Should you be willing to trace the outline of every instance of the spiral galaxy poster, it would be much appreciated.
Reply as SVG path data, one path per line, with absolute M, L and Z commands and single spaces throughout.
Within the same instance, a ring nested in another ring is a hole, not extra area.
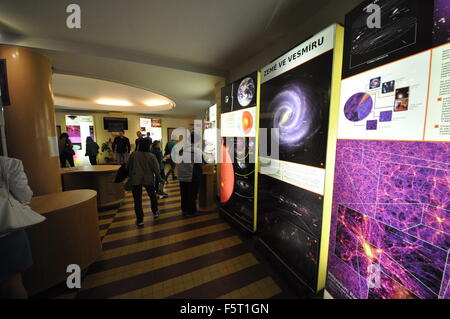
M 266 155 L 260 152 L 260 166 L 264 163 L 270 163 L 269 168 L 276 168 L 274 172 L 270 172 L 264 167 L 260 168 L 258 180 L 258 231 L 261 241 L 273 257 L 282 261 L 286 268 L 303 285 L 314 291 L 322 289 L 324 285 L 324 277 L 319 279 L 319 274 L 325 267 L 328 240 L 322 238 L 323 226 L 329 224 L 329 217 L 324 219 L 324 204 L 327 197 L 331 203 L 331 192 L 326 193 L 325 186 L 328 147 L 334 144 L 329 142 L 330 136 L 329 128 L 332 104 L 336 110 L 338 99 L 332 99 L 332 90 L 340 81 L 340 71 L 334 68 L 340 67 L 342 36 L 342 29 L 338 26 L 331 26 L 298 46 L 263 69 L 263 78 L 261 87 L 260 132 L 265 129 L 268 131 L 267 141 L 279 141 L 279 158 L 274 155 L 275 146 L 269 143 Z M 262 134 L 260 143 L 264 143 Z M 334 171 L 331 164 L 330 172 Z
M 326 290 L 333 298 L 364 299 L 450 299 L 450 135 L 441 120 L 444 109 L 443 100 L 450 98 L 450 94 L 441 89 L 448 78 L 442 71 L 444 65 L 449 63 L 450 56 L 442 53 L 450 50 L 450 44 L 442 45 L 449 38 L 441 32 L 447 28 L 446 23 L 450 18 L 445 1 L 435 0 L 435 32 L 429 35 L 430 41 L 433 35 L 437 47 L 412 56 L 401 56 L 401 60 L 358 74 L 342 81 L 342 86 L 336 161 L 328 269 Z M 350 98 L 350 92 L 365 83 L 368 94 L 360 93 Z M 382 88 L 370 87 L 369 80 L 380 77 Z M 409 72 L 421 69 L 415 75 Z M 428 16 L 430 12 L 422 12 L 423 16 Z M 417 59 L 423 59 L 424 63 L 417 63 Z M 374 122 L 370 128 L 368 122 Z

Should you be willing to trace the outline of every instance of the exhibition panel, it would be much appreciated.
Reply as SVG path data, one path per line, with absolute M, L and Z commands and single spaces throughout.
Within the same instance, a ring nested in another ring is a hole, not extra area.
M 324 288 L 328 246 L 329 216 L 324 208 L 325 203 L 331 201 L 331 183 L 326 187 L 326 180 L 333 180 L 335 125 L 339 97 L 332 90 L 338 93 L 341 75 L 343 38 L 343 28 L 337 25 L 332 25 L 301 44 L 262 69 L 260 124 L 260 142 L 258 188 L 258 233 L 261 241 L 274 258 L 280 261 L 301 283 L 307 285 L 312 291 L 318 291 Z
M 330 242 L 327 292 L 335 298 L 382 299 L 450 299 L 449 281 L 450 277 L 449 257 L 450 241 L 450 191 L 449 187 L 450 167 L 449 81 L 450 47 L 448 33 L 449 8 L 448 1 L 435 0 L 435 9 L 434 32 L 428 29 L 428 21 L 416 24 L 417 39 L 422 38 L 422 43 L 429 43 L 429 47 L 418 46 L 416 50 L 399 50 L 395 55 L 395 61 L 385 60 L 374 68 L 344 79 L 342 83 Z M 397 12 L 403 12 L 404 17 L 382 26 L 381 33 L 388 32 L 392 29 L 403 30 L 403 20 L 418 21 L 433 14 L 431 6 L 416 10 L 406 10 L 417 1 L 397 1 L 398 7 L 389 7 L 394 18 Z M 346 35 L 351 36 L 354 19 L 366 19 L 368 13 L 361 11 L 362 5 L 346 16 Z M 375 51 L 389 55 L 390 49 L 383 44 L 364 42 L 370 40 L 361 40 L 360 46 L 370 46 Z M 348 60 L 353 52 L 346 51 L 344 60 Z M 381 6 L 385 3 L 391 5 L 394 1 L 381 1 Z M 435 48 L 431 45 L 433 37 Z M 429 4 L 433 1 L 422 1 Z
M 432 27 L 432 14 L 433 0 L 382 0 L 378 1 L 364 1 L 356 8 L 347 14 L 345 25 L 346 32 L 344 50 L 343 78 L 351 76 L 419 52 L 429 49 L 431 44 L 430 34 Z M 371 14 L 375 11 L 375 16 Z
M 257 131 L 258 123 L 260 72 L 255 72 L 222 89 L 222 99 L 221 132 L 222 140 L 220 160 L 221 165 L 220 172 L 220 206 L 222 211 L 251 233 L 256 231 L 255 203 L 256 197 L 256 158 L 258 143 Z

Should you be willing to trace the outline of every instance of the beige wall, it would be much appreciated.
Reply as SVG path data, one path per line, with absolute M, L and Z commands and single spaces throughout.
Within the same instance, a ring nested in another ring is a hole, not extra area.
M 136 138 L 136 133 L 140 128 L 140 118 L 154 118 L 161 119 L 162 125 L 163 148 L 168 141 L 167 136 L 167 128 L 175 128 L 184 127 L 189 128 L 194 123 L 194 119 L 159 117 L 138 114 L 122 113 L 121 116 L 128 118 L 128 129 L 125 134 L 133 145 Z M 96 140 L 99 145 L 113 138 L 112 134 L 106 130 L 104 130 L 103 121 L 103 117 L 115 117 L 112 115 L 107 113 L 87 112 L 82 112 L 66 110 L 56 110 L 56 125 L 60 125 L 62 132 L 66 132 L 65 119 L 65 115 L 88 115 L 94 117 L 95 133 Z

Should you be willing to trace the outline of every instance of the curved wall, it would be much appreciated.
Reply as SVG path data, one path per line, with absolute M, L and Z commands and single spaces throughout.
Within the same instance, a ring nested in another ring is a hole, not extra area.
M 4 108 L 5 124 L 8 153 L 9 156 L 22 160 L 29 180 L 29 184 L 36 196 L 61 191 L 61 181 L 59 171 L 59 162 L 56 135 L 56 127 L 55 114 L 52 90 L 52 66 L 50 60 L 42 55 L 23 48 L 4 45 L 0 45 L 0 59 L 7 59 L 8 82 L 11 105 Z

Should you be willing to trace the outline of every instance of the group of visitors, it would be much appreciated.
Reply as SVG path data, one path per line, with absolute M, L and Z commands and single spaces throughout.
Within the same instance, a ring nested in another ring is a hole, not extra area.
M 161 141 L 153 141 L 149 133 L 144 137 L 141 131 L 136 132 L 135 148 L 132 154 L 129 137 L 128 139 L 122 130 L 115 138 L 112 144 L 112 149 L 116 156 L 116 160 L 119 165 L 125 165 L 128 170 L 130 188 L 133 194 L 137 224 L 139 228 L 143 226 L 142 191 L 144 187 L 151 201 L 151 207 L 155 218 L 159 217 L 157 199 L 168 198 L 168 194 L 164 191 L 164 185 L 168 183 L 170 174 L 173 180 L 179 179 L 182 211 L 184 216 L 194 215 L 197 211 L 196 203 L 201 175 L 201 163 L 194 163 L 194 155 L 198 149 L 195 145 L 193 135 L 190 143 L 185 143 L 180 154 L 187 158 L 192 158 L 187 163 L 183 162 L 178 166 L 179 178 L 175 174 L 176 165 L 172 158 L 172 151 L 176 144 L 175 140 L 168 141 L 163 151 Z M 70 167 L 74 166 L 74 154 L 73 145 L 67 133 L 63 133 L 60 137 L 59 144 L 61 167 L 65 167 L 68 161 Z M 97 165 L 97 156 L 99 152 L 99 147 L 90 136 L 86 138 L 86 153 L 92 165 Z M 165 172 L 166 164 L 170 169 Z
M 129 174 L 129 181 L 132 190 L 134 201 L 136 217 L 136 223 L 138 227 L 143 227 L 142 193 L 142 189 L 145 188 L 151 201 L 151 208 L 155 218 L 159 217 L 160 213 L 158 209 L 157 198 L 155 194 L 166 196 L 167 194 L 163 192 L 163 187 L 168 181 L 169 174 L 172 174 L 174 180 L 178 179 L 180 186 L 181 206 L 183 216 L 191 216 L 197 214 L 197 200 L 202 172 L 202 162 L 196 163 L 195 159 L 202 158 L 202 151 L 196 144 L 196 138 L 192 135 L 190 140 L 183 143 L 177 155 L 182 156 L 183 160 L 178 165 L 178 178 L 175 174 L 175 169 L 176 165 L 173 157 L 173 150 L 176 144 L 174 140 L 168 141 L 163 154 L 160 141 L 155 141 L 150 145 L 150 139 L 140 139 L 138 132 L 137 148 L 135 152 L 131 154 L 127 166 Z M 168 164 L 170 168 L 166 175 L 165 171 L 165 164 Z
M 68 162 L 70 167 L 75 167 L 74 158 L 75 152 L 71 141 L 67 133 L 61 133 L 58 144 L 59 148 L 60 167 L 65 168 Z M 90 136 L 86 138 L 86 149 L 85 156 L 88 156 L 90 161 L 91 165 L 97 165 L 97 157 L 100 147 Z
M 133 195 L 136 218 L 136 223 L 139 228 L 144 226 L 144 215 L 142 207 L 142 190 L 145 189 L 151 201 L 151 209 L 155 219 L 159 218 L 160 213 L 158 209 L 158 195 L 160 199 L 168 197 L 168 194 L 164 192 L 164 185 L 170 181 L 168 179 L 171 174 L 174 181 L 178 179 L 175 173 L 176 165 L 172 158 L 172 151 L 177 142 L 172 140 L 166 144 L 163 153 L 161 141 L 153 141 L 149 135 L 145 138 L 142 136 L 141 132 L 137 132 L 136 146 L 126 165 L 128 169 L 128 181 Z M 196 202 L 199 182 L 198 169 L 200 169 L 192 163 L 182 163 L 179 165 L 181 200 L 183 215 L 192 215 L 196 213 Z M 186 145 L 182 150 L 190 152 L 192 148 L 191 145 Z M 126 140 L 119 140 L 115 143 L 127 143 Z M 167 163 L 169 170 L 166 175 L 165 169 Z

